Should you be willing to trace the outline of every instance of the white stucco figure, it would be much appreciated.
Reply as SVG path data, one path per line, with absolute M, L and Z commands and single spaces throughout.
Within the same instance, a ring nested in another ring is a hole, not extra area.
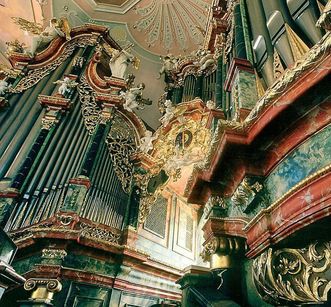
M 72 80 L 68 77 L 66 77 L 62 80 L 58 80 L 53 83 L 56 84 L 61 84 L 59 88 L 58 89 L 58 93 L 64 96 L 71 91 L 70 90 L 70 89 L 78 85 L 78 83 Z
M 112 54 L 112 58 L 110 59 L 109 64 L 112 73 L 112 77 L 114 77 L 124 79 L 125 77 L 126 71 L 130 63 L 134 62 L 135 58 L 132 54 L 125 50 L 124 49 L 120 51 L 115 49 L 114 49 Z
M 159 73 L 158 79 L 160 79 L 161 75 L 165 74 L 165 82 L 167 82 L 171 81 L 171 71 L 177 68 L 178 61 L 179 60 L 170 55 L 166 55 L 168 56 L 163 57 L 163 65 L 160 70 Z
M 171 100 L 166 100 L 164 106 L 165 104 L 166 110 L 165 108 L 165 113 L 160 119 L 160 121 L 164 127 L 168 125 L 171 119 L 173 118 L 175 109 L 172 105 L 172 104 Z
M 153 136 L 153 133 L 151 131 L 147 130 L 145 135 L 146 136 L 140 139 L 140 144 L 139 148 L 142 152 L 146 153 L 151 150 L 153 149 L 153 142 L 156 138 L 157 140 L 157 136 Z
M 213 54 L 210 53 L 210 51 L 207 51 L 207 53 L 201 57 L 201 58 L 198 64 L 200 66 L 199 70 L 202 71 L 203 71 L 207 68 L 215 64 L 216 62 Z
M 4 80 L 0 80 L 0 96 L 6 95 L 5 94 L 6 92 L 9 88 L 10 87 L 8 83 Z
M 206 104 L 206 107 L 209 109 L 215 109 L 216 107 L 216 105 L 214 101 L 212 100 L 208 100 Z
M 131 88 L 125 92 L 120 92 L 120 96 L 125 99 L 123 106 L 124 109 L 130 112 L 133 112 L 133 109 L 138 107 L 139 106 L 139 102 L 137 100 L 142 97 L 142 92 L 145 87 L 144 83 L 140 83 L 137 87 Z
M 66 37 L 66 34 L 61 27 L 61 26 L 56 18 L 52 18 L 49 25 L 39 34 L 41 35 L 33 35 L 31 45 L 28 51 L 33 57 L 35 55 L 37 48 L 45 46 L 57 37 Z
M 39 47 L 44 47 L 54 39 L 57 37 L 64 37 L 68 40 L 71 40 L 70 33 L 70 27 L 67 18 L 61 17 L 60 19 L 54 18 L 51 19 L 49 25 L 43 30 L 41 25 L 34 22 L 29 21 L 19 17 L 12 17 L 14 23 L 20 26 L 21 30 L 25 31 L 25 32 L 31 39 L 31 43 L 29 48 L 27 48 L 27 52 L 30 56 L 34 56 L 36 52 Z

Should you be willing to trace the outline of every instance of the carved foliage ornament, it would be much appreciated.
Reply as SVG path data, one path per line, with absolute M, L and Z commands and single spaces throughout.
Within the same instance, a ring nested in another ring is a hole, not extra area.
M 294 249 L 288 248 L 276 250 L 270 248 L 253 261 L 253 276 L 256 287 L 263 299 L 272 304 L 287 304 L 290 302 L 326 302 L 328 293 L 331 288 L 331 242 L 314 243 L 302 249 Z
M 74 51 L 77 47 L 83 47 L 91 45 L 92 46 L 97 43 L 97 36 L 93 35 L 86 36 L 82 36 L 77 38 L 74 38 L 64 44 L 64 49 L 60 55 L 56 59 L 50 63 L 39 68 L 31 70 L 28 72 L 27 76 L 21 79 L 16 86 L 16 87 L 10 90 L 13 93 L 19 93 L 33 86 L 40 81 L 40 80 L 53 71 L 60 65 L 70 56 L 71 56 Z
M 84 74 L 81 78 L 81 82 L 77 88 L 79 94 L 81 105 L 81 109 L 84 121 L 85 126 L 88 131 L 90 135 L 92 135 L 100 121 L 101 117 L 101 108 L 97 105 L 95 97 L 95 93 L 88 83 Z
M 113 165 L 117 176 L 121 182 L 123 190 L 128 194 L 130 190 L 130 185 L 133 172 L 133 166 L 130 160 L 131 155 L 136 152 L 136 143 L 134 137 L 135 133 L 132 129 L 119 115 L 115 116 L 109 133 L 106 139 L 106 143 L 108 147 Z

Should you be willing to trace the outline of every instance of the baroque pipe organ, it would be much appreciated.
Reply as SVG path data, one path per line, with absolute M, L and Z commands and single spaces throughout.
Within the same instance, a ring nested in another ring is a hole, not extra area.
M 144 123 L 132 110 L 140 104 L 151 104 L 141 96 L 144 85 L 134 85 L 134 75 L 124 76 L 125 67 L 115 66 L 114 61 L 127 52 L 112 39 L 106 27 L 90 24 L 70 29 L 70 39 L 58 36 L 33 56 L 16 50 L 8 55 L 13 68 L 3 76 L 8 85 L 0 99 L 0 216 L 2 245 L 9 248 L 0 250 L 1 262 L 8 270 L 0 278 L 6 291 L 1 301 L 11 306 L 176 306 L 258 306 L 314 304 L 328 305 L 331 285 L 330 204 L 331 119 L 330 82 L 331 14 L 330 1 L 318 0 L 214 0 L 208 14 L 203 46 L 189 55 L 179 57 L 165 56 L 160 74 L 164 74 L 165 91 L 158 102 L 162 114 L 160 127 L 153 133 L 147 130 Z

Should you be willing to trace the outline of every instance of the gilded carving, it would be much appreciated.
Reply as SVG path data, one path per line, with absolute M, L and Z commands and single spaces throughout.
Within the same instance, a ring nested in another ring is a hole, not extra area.
M 55 126 L 58 122 L 58 119 L 54 118 L 52 118 L 44 117 L 43 119 L 42 117 L 41 124 L 41 129 L 44 129 L 49 130 Z
M 244 178 L 244 179 L 238 187 L 234 193 L 231 198 L 232 203 L 235 205 L 242 205 L 247 204 L 250 200 L 250 199 L 255 197 L 256 193 L 260 192 L 261 191 L 263 187 L 259 182 L 255 182 L 254 184 L 251 184 L 249 179 L 248 178 Z
M 329 241 L 324 243 L 313 243 L 304 248 L 300 249 L 287 248 L 281 249 L 269 249 L 254 260 L 253 267 L 253 275 L 255 284 L 262 298 L 273 304 L 281 304 L 309 302 L 327 302 L 327 295 L 331 288 L 331 282 L 330 278 L 331 268 L 331 245 Z
M 135 134 L 131 127 L 119 116 L 115 116 L 109 133 L 106 139 L 106 143 L 108 147 L 110 154 L 111 159 L 113 163 L 116 174 L 120 181 L 125 192 L 129 193 L 131 185 L 131 180 L 133 172 L 133 165 L 130 159 L 131 155 L 135 153 L 137 149 L 136 146 L 136 142 L 134 136 Z
M 90 225 L 82 222 L 81 224 L 80 222 L 81 235 L 85 237 L 104 241 L 108 242 L 113 243 L 119 244 L 120 242 L 121 235 L 118 233 L 112 232 L 112 231 L 100 228 L 93 225 Z
M 95 96 L 96 94 L 88 83 L 84 74 L 81 78 L 80 83 L 77 87 L 81 103 L 81 109 L 85 126 L 88 131 L 90 135 L 92 135 L 100 121 L 101 110 L 99 106 L 97 105 Z
M 40 81 L 40 80 L 53 71 L 60 65 L 70 56 L 71 56 L 74 51 L 77 47 L 83 47 L 91 45 L 92 46 L 96 44 L 98 36 L 94 35 L 77 37 L 65 43 L 62 53 L 52 62 L 39 68 L 33 69 L 34 70 L 29 70 L 26 76 L 20 80 L 16 86 L 10 90 L 13 93 L 19 93 L 33 86 Z
M 158 139 L 154 145 L 154 150 L 155 154 L 152 156 L 156 159 L 159 169 L 164 169 L 174 180 L 178 180 L 181 176 L 181 169 L 186 166 L 200 162 L 203 158 L 209 146 L 210 136 L 210 131 L 205 126 L 205 120 L 198 121 L 191 119 L 186 119 L 180 113 L 184 113 L 185 109 L 175 108 L 174 113 L 177 113 L 177 122 L 172 125 L 171 130 L 165 133 L 162 129 Z
M 50 303 L 54 295 L 54 293 L 60 292 L 62 288 L 62 285 L 59 280 L 55 279 L 41 278 L 31 278 L 26 281 L 24 285 L 24 289 L 27 291 L 33 291 L 29 300 L 29 302 L 33 302 L 36 301 L 39 305 L 43 303 L 47 303 L 47 305 Z
M 59 249 L 43 249 L 42 252 L 42 258 L 53 259 L 57 259 L 62 260 L 67 256 L 67 252 L 65 250 Z
M 316 26 L 321 27 L 329 31 L 331 31 L 331 1 L 329 0 L 324 9 L 321 15 L 316 24 Z

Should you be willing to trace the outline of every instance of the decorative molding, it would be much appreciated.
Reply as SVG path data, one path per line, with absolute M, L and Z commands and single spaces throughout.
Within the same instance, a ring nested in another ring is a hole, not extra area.
M 75 49 L 78 47 L 92 46 L 96 44 L 98 36 L 94 34 L 92 35 L 88 35 L 75 37 L 69 41 L 63 44 L 63 48 L 60 48 L 61 54 L 58 56 L 51 62 L 39 68 L 33 69 L 28 71 L 27 75 L 21 79 L 15 87 L 10 89 L 10 93 L 19 93 L 33 86 L 46 76 L 56 69 L 59 66 L 70 56 L 71 56 Z
M 67 255 L 67 252 L 65 250 L 61 249 L 43 249 L 42 252 L 42 258 L 53 259 L 63 260 Z
M 325 36 L 304 55 L 300 60 L 296 61 L 294 65 L 289 69 L 287 69 L 284 73 L 272 86 L 267 89 L 264 96 L 260 99 L 247 117 L 244 121 L 244 126 L 247 127 L 251 126 L 258 118 L 261 113 L 285 91 L 300 77 L 308 70 L 314 66 L 321 62 L 330 54 L 331 44 L 331 34 L 329 31 Z
M 252 258 L 258 255 L 270 246 L 278 243 L 293 233 L 298 231 L 303 228 L 315 223 L 319 220 L 330 216 L 330 208 L 331 204 L 330 197 L 331 167 L 330 165 L 302 181 L 296 186 L 286 195 L 267 208 L 260 211 L 243 229 L 247 237 L 247 242 L 250 248 L 246 255 L 247 257 Z

